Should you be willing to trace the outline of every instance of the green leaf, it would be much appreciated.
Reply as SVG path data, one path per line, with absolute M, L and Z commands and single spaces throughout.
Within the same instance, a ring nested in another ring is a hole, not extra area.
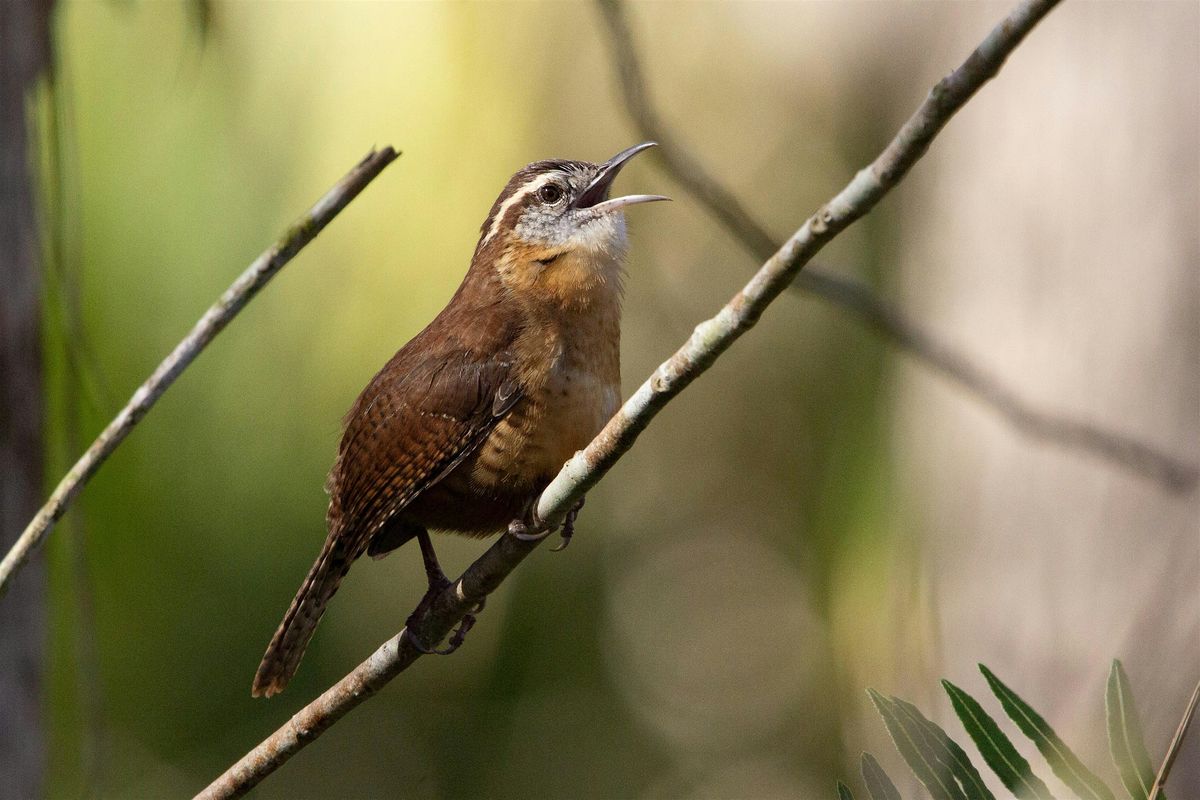
M 927 741 L 942 762 L 947 764 L 970 800 L 995 800 L 994 796 L 987 787 L 965 751 L 938 725 L 925 717 L 914 705 L 894 697 L 891 699 L 896 707 L 907 715 L 911 723 L 923 730 Z
M 980 663 L 979 667 L 1008 716 L 1037 747 L 1052 769 L 1056 776 L 1082 800 L 1115 800 L 1112 791 L 1075 756 L 1040 715 L 1003 683 L 984 665 Z
M 873 690 L 868 690 L 869 695 L 883 719 L 891 737 L 898 750 L 916 776 L 925 786 L 935 800 L 969 800 L 956 781 L 950 765 L 941 760 L 929 741 L 928 732 L 921 726 L 913 723 L 905 712 L 892 701 Z
M 1155 772 L 1147 752 L 1129 681 L 1119 660 L 1113 660 L 1106 692 L 1106 705 L 1110 752 L 1126 789 L 1132 800 L 1147 800 L 1155 779 Z M 1160 793 L 1159 797 L 1165 799 L 1165 794 Z
M 947 680 L 943 680 L 942 684 L 950 698 L 956 713 L 986 762 L 1010 791 L 1020 800 L 1055 800 L 1047 787 L 1032 771 L 1028 762 L 1016 749 L 994 720 L 973 697 Z
M 838 780 L 837 785 L 839 800 L 854 800 L 852 793 L 846 785 L 842 782 Z
M 863 752 L 861 759 L 860 770 L 870 796 L 872 800 L 902 800 L 901 796 L 894 784 L 878 762 L 870 753 Z

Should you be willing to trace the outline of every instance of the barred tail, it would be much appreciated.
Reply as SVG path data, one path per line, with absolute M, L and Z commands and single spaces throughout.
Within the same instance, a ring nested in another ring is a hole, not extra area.
M 318 558 L 310 570 L 273 637 L 258 668 L 252 687 L 252 695 L 269 697 L 282 691 L 295 673 L 307 646 L 314 633 L 328 602 L 336 592 L 351 563 L 357 555 L 351 552 L 344 536 L 334 529 L 329 535 Z

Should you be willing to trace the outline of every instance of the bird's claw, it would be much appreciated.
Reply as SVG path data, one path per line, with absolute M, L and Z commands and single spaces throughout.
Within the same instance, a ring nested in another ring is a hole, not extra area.
M 453 585 L 441 568 L 427 531 L 421 529 L 417 534 L 429 587 L 416 608 L 406 621 L 404 635 L 415 649 L 426 655 L 449 655 L 458 649 L 465 639 L 466 635 L 476 622 L 475 615 L 483 610 L 486 601 L 481 600 L 471 611 L 465 614 L 444 648 L 430 647 L 419 641 L 412 631 L 413 624 L 424 615 L 444 591 Z
M 548 536 L 552 533 L 552 529 L 538 529 L 521 520 L 513 520 L 509 525 L 507 531 L 508 534 L 521 541 L 533 542 L 540 541 Z
M 560 552 L 564 550 L 569 546 L 574 534 L 574 529 L 576 520 L 584 504 L 584 499 L 580 499 L 578 503 L 568 512 L 565 518 L 560 533 L 561 541 L 556 547 L 552 548 L 552 552 Z
M 542 526 L 540 521 L 536 520 L 536 512 L 532 507 L 524 519 L 513 520 L 508 526 L 507 533 L 520 541 L 536 542 L 544 539 L 552 533 L 554 529 Z M 560 529 L 561 541 L 558 545 L 552 548 L 552 552 L 560 552 L 568 547 L 574 534 L 574 528 L 577 517 L 584 504 L 582 498 L 567 514 Z
M 457 627 L 452 633 L 445 647 L 440 648 L 427 646 L 419 641 L 411 629 L 411 624 L 416 615 L 411 616 L 405 629 L 405 636 L 414 648 L 425 655 L 449 655 L 455 652 L 464 642 L 467 634 L 476 624 L 476 617 L 484 608 L 487 601 L 481 600 L 469 613 L 465 614 Z

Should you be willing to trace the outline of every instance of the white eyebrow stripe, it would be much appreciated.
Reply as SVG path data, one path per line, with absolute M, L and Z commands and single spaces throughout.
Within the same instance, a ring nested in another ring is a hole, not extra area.
M 485 245 L 497 232 L 501 222 L 510 208 L 532 192 L 538 189 L 553 178 L 556 174 L 548 173 L 539 176 L 524 185 L 504 202 L 497 211 L 493 218 L 487 234 L 483 239 L 480 246 Z

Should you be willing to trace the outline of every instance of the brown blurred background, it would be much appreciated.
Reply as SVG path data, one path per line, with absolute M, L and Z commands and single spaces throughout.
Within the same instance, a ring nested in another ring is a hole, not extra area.
M 465 271 L 481 221 L 507 177 L 527 161 L 554 156 L 599 160 L 640 139 L 622 108 L 600 15 L 588 4 L 60 3 L 53 23 L 58 53 L 55 91 L 34 97 L 43 149 L 55 149 L 47 120 L 58 120 L 58 277 L 46 281 L 50 475 L 55 478 L 234 275 L 375 143 L 404 153 L 197 361 L 85 491 L 80 519 L 50 539 L 47 796 L 166 797 L 194 792 L 397 630 L 423 589 L 415 551 L 357 567 L 337 597 L 291 688 L 274 701 L 251 700 L 248 687 L 264 645 L 324 537 L 322 489 L 345 409 L 376 369 L 443 306 Z M 1043 713 L 1084 759 L 1115 785 L 1104 738 L 1103 684 L 1111 658 L 1122 657 L 1133 681 L 1153 758 L 1160 758 L 1200 669 L 1200 502 L 1086 454 L 1027 438 L 955 386 L 822 301 L 785 296 L 714 369 L 669 407 L 590 498 L 572 550 L 540 550 L 502 587 L 455 658 L 423 661 L 261 785 L 257 797 L 832 797 L 835 777 L 856 778 L 858 752 L 870 748 L 911 795 L 911 783 L 866 697 L 867 686 L 908 698 L 965 740 L 936 680 L 947 677 L 991 704 L 974 663 L 985 662 Z M 867 282 L 1034 403 L 1135 436 L 1194 465 L 1200 457 L 1200 7 L 1193 3 L 1068 3 L 1048 17 L 891 196 L 821 255 L 824 265 Z M 628 9 L 653 94 L 675 133 L 782 238 L 878 152 L 935 81 L 958 63 L 1008 9 L 1007 3 L 652 4 Z M 749 277 L 756 264 L 648 155 L 620 178 L 626 190 L 672 194 L 675 204 L 633 210 L 623 366 L 628 392 Z M 1177 798 L 1200 793 L 1200 745 L 1192 739 L 1169 786 Z M 464 567 L 483 545 L 454 539 L 439 546 L 448 570 Z M 77 296 L 85 340 L 64 323 Z

